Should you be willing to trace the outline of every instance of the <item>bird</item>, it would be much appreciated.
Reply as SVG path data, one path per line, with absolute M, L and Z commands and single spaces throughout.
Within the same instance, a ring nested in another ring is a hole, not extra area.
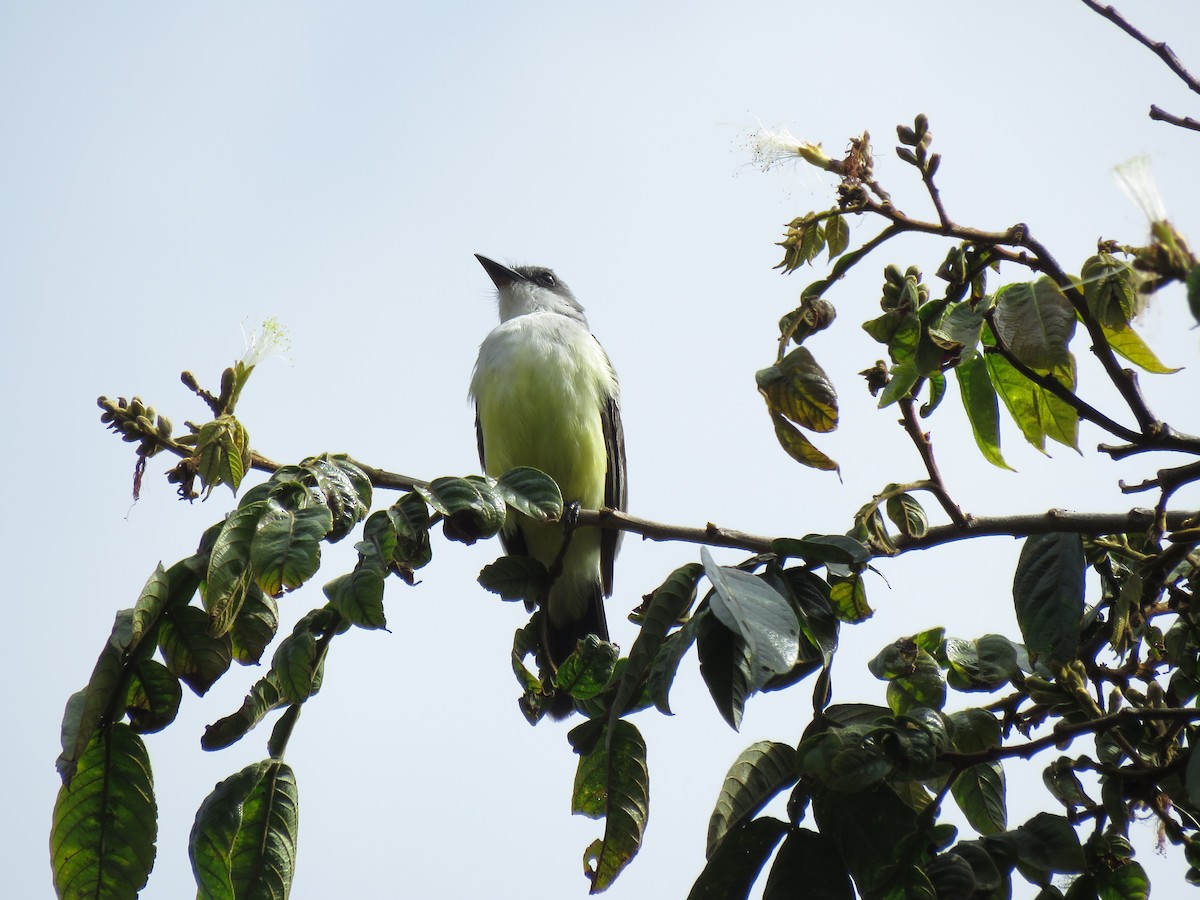
M 485 474 L 495 478 L 516 467 L 529 466 L 545 472 L 559 485 L 565 503 L 589 509 L 627 509 L 626 459 L 618 380 L 607 353 L 591 332 L 583 309 L 567 285 L 550 269 L 538 266 L 508 266 L 475 253 L 497 290 L 500 323 L 482 341 L 470 384 L 470 396 L 475 402 L 478 451 Z M 554 673 L 588 634 L 609 641 L 603 598 L 612 595 L 614 564 L 622 532 L 583 525 L 567 532 L 561 523 L 538 522 L 511 509 L 499 536 L 507 553 L 533 557 L 553 573 L 556 562 L 561 566 L 542 604 L 539 633 L 541 660 Z M 560 690 L 550 698 L 547 709 L 552 718 L 561 719 L 575 709 L 571 697 Z

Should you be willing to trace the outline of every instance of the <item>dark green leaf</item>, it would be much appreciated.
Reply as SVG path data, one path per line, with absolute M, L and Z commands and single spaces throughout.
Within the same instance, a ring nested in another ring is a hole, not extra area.
M 903 535 L 912 538 L 921 538 L 928 532 L 928 520 L 924 510 L 920 503 L 909 492 L 889 497 L 886 503 L 886 510 L 888 517 Z
M 278 607 L 274 600 L 263 593 L 256 583 L 250 583 L 239 613 L 228 636 L 231 640 L 234 659 L 243 664 L 257 664 L 266 648 L 274 638 L 278 627 Z
M 132 634 L 133 610 L 127 609 L 117 612 L 112 631 L 99 656 L 86 686 L 68 700 L 61 728 L 62 751 L 56 761 L 56 767 L 65 785 L 70 785 L 80 757 L 91 744 L 104 717 L 116 706 L 118 699 L 124 699 L 123 662 L 124 653 L 129 648 Z
M 1003 769 L 999 761 L 973 765 L 960 773 L 951 786 L 951 791 L 957 804 L 973 828 L 981 834 L 988 835 L 1004 831 L 1007 826 L 1006 783 Z
M 994 321 L 1000 337 L 1015 357 L 1031 368 L 1037 370 L 1052 370 L 1066 364 L 1069 358 L 1068 344 L 1076 327 L 1076 313 L 1070 302 L 1050 279 L 1043 277 L 1034 282 L 1009 285 L 997 290 Z
M 175 719 L 182 696 L 179 680 L 160 663 L 151 659 L 142 659 L 133 664 L 125 708 L 132 730 L 141 733 L 159 732 Z
M 205 606 L 210 616 L 210 635 L 220 637 L 230 632 L 253 582 L 250 560 L 251 547 L 259 520 L 267 510 L 267 501 L 254 501 L 240 506 L 226 520 L 211 552 L 204 593 Z
M 281 642 L 272 658 L 271 669 L 275 676 L 271 681 L 278 687 L 281 703 L 301 703 L 319 689 L 317 640 L 314 634 L 304 630 L 298 630 Z
M 830 379 L 806 347 L 797 347 L 776 364 L 760 370 L 756 375 L 757 384 L 772 411 L 780 413 L 802 427 L 820 433 L 830 432 L 837 427 L 838 417 L 837 394 Z
M 714 615 L 705 615 L 699 622 L 697 630 L 697 648 L 701 675 L 721 715 L 733 729 L 739 729 L 745 702 L 754 691 L 755 669 L 749 648 L 742 637 L 723 626 Z
M 1110 863 L 1111 867 L 1095 867 L 1092 873 L 1100 900 L 1147 900 L 1150 896 L 1150 881 L 1143 867 L 1133 859 Z
M 481 570 L 478 581 L 481 586 L 507 600 L 535 600 L 543 595 L 548 574 L 544 565 L 534 558 L 526 556 L 506 556 L 498 559 Z
M 676 569 L 653 593 L 647 606 L 638 636 L 629 652 L 628 661 L 613 701 L 611 716 L 614 721 L 625 713 L 627 703 L 640 692 L 653 663 L 669 632 L 685 615 L 695 601 L 697 582 L 703 572 L 703 566 L 690 562 Z
M 73 781 L 59 789 L 53 812 L 50 846 L 54 882 L 59 900 L 133 900 L 146 883 L 154 861 L 157 832 L 157 811 L 149 759 L 143 742 L 127 725 L 117 723 L 95 733 L 80 757 Z
M 772 552 L 782 558 L 800 558 L 811 564 L 839 563 L 853 565 L 865 563 L 872 557 L 866 546 L 859 541 L 847 536 L 834 534 L 830 535 L 809 534 L 800 539 L 780 538 L 772 542 Z
M 796 664 L 799 652 L 799 623 L 792 604 L 765 580 L 736 569 L 717 566 L 706 547 L 701 547 L 701 556 L 705 571 L 715 590 L 710 602 L 714 614 L 720 622 L 743 639 L 749 652 L 753 675 L 753 690 L 759 689 L 771 676 L 785 674 Z
M 1018 563 L 1013 585 L 1013 594 L 1017 619 L 1026 645 L 1031 655 L 1048 662 L 1065 663 L 1077 657 L 1084 603 L 1084 575 L 1086 566 L 1081 537 L 1077 534 L 1053 533 L 1042 535 L 1033 535 L 1025 540 Z
M 701 625 L 713 616 L 707 607 L 703 607 L 678 631 L 668 636 L 656 655 L 651 666 L 648 678 L 648 688 L 656 708 L 666 715 L 672 715 L 669 704 L 669 693 L 682 657 L 697 639 Z
M 320 564 L 320 543 L 331 530 L 333 523 L 332 515 L 326 506 L 313 506 L 295 510 L 289 509 L 273 501 L 269 501 L 259 520 L 250 549 L 249 561 L 257 582 L 263 591 L 273 596 L 300 586 L 316 572 Z
M 740 754 L 727 773 L 708 825 L 706 857 L 712 859 L 725 837 L 755 815 L 781 791 L 796 783 L 798 776 L 795 747 L 787 744 L 770 741 L 760 741 L 753 744 Z
M 1104 326 L 1118 331 L 1124 329 L 1135 314 L 1138 275 L 1129 263 L 1120 260 L 1108 253 L 1101 253 L 1088 259 L 1084 264 L 1081 271 L 1082 288 L 1088 308 L 1094 318 Z
M 928 418 L 940 404 L 946 392 L 947 380 L 943 372 L 939 371 L 930 374 L 926 380 L 929 387 L 929 400 L 920 407 L 919 413 L 922 418 Z
M 202 425 L 196 436 L 195 458 L 202 483 L 209 490 L 221 484 L 228 484 L 235 493 L 249 468 L 251 458 L 248 435 L 242 425 L 234 416 L 226 414 Z
M 189 852 L 200 895 L 206 898 L 262 898 L 266 900 L 285 900 L 290 891 L 294 870 L 298 830 L 298 792 L 293 772 L 287 764 L 277 760 L 266 760 L 251 765 L 218 784 L 200 807 L 190 836 Z
M 788 830 L 788 824 L 777 819 L 766 817 L 747 822 L 733 831 L 710 858 L 688 895 L 688 900 L 734 900 L 747 897 L 759 873 L 779 840 Z
M 563 499 L 559 487 L 551 477 L 538 469 L 527 467 L 521 467 L 506 472 L 498 479 L 496 489 L 507 505 L 532 518 L 544 521 L 556 520 L 561 517 L 563 509 Z
M 636 727 L 623 719 L 607 728 L 605 736 L 590 753 L 581 756 L 576 774 L 571 812 L 606 821 L 604 837 L 590 845 L 587 856 L 592 865 L 587 873 L 592 883 L 590 893 L 597 893 L 609 887 L 623 868 L 631 861 L 640 848 L 648 814 L 649 784 L 645 742 Z
M 834 844 L 824 835 L 805 829 L 793 828 L 780 847 L 769 873 L 762 900 L 796 900 L 802 887 L 804 900 L 854 900 L 855 896 L 851 880 Z
M 899 854 L 902 844 L 917 828 L 917 814 L 886 785 L 878 785 L 855 793 L 841 793 L 821 786 L 814 792 L 812 809 L 814 817 L 821 832 L 833 842 L 851 874 L 860 893 L 866 896 L 875 896 L 889 886 L 889 882 L 909 865 Z
M 473 477 L 466 478 L 442 477 L 433 480 L 427 488 L 416 488 L 426 501 L 445 517 L 444 531 L 447 538 L 469 544 L 496 535 L 504 525 L 507 514 L 507 507 L 500 494 L 484 479 Z
M 570 653 L 555 673 L 555 688 L 568 692 L 575 699 L 585 701 L 596 697 L 608 686 L 616 665 L 619 652 L 614 644 L 600 640 L 597 635 L 590 634 L 578 642 L 577 648 Z
M 370 482 L 366 475 L 344 457 L 327 455 L 305 459 L 301 465 L 305 473 L 304 482 L 320 491 L 324 504 L 332 514 L 332 524 L 327 539 L 335 542 L 349 534 L 356 524 L 366 516 L 371 498 Z
M 229 668 L 233 656 L 230 635 L 215 638 L 208 634 L 208 616 L 202 609 L 188 605 L 175 605 L 168 610 L 159 633 L 159 645 L 168 671 L 181 680 L 198 695 L 202 696 Z
M 362 557 L 352 572 L 336 577 L 324 586 L 324 593 L 334 608 L 351 623 L 366 629 L 377 629 L 386 628 L 386 619 L 383 606 L 384 584 L 385 573 L 379 561 L 372 557 Z
M 238 711 L 223 718 L 206 728 L 200 744 L 206 750 L 221 749 L 239 740 L 262 720 L 267 714 L 287 704 L 277 679 L 278 674 L 271 670 L 251 688 Z

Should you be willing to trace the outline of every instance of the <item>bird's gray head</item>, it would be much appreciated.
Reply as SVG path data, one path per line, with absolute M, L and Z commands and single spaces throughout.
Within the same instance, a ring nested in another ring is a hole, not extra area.
M 586 326 L 587 322 L 583 309 L 567 285 L 548 268 L 533 266 L 516 266 L 511 268 L 479 254 L 474 254 L 498 289 L 500 321 L 504 322 L 515 317 L 535 312 L 551 312 L 568 317 Z

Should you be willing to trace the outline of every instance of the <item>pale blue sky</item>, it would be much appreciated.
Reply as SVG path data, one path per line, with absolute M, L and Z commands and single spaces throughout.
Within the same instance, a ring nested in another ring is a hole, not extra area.
M 890 149 L 895 124 L 927 112 L 943 162 L 939 178 L 952 217 L 988 229 L 1023 221 L 1074 270 L 1101 236 L 1141 241 L 1147 225 L 1110 179 L 1113 164 L 1148 153 L 1174 222 L 1200 244 L 1199 137 L 1146 119 L 1150 102 L 1193 117 L 1200 106 L 1157 59 L 1075 1 L 849 3 L 145 3 L 0 4 L 0 291 L 8 317 L 0 348 L 8 407 L 4 458 L 10 514 L 4 549 L 10 607 L 8 809 L 0 829 L 11 896 L 50 896 L 47 841 L 62 704 L 87 678 L 117 608 L 131 605 L 157 561 L 175 562 L 234 502 L 224 490 L 193 506 L 177 503 L 152 460 L 140 504 L 129 504 L 133 453 L 99 426 L 95 396 L 140 394 L 179 424 L 204 412 L 177 380 L 184 367 L 208 384 L 243 351 L 240 329 L 277 315 L 292 336 L 291 363 L 264 362 L 238 407 L 256 449 L 281 461 L 329 450 L 425 478 L 477 469 L 467 385 L 477 346 L 495 320 L 490 284 L 471 253 L 553 266 L 573 287 L 622 376 L 632 512 L 664 521 L 781 534 L 845 530 L 855 509 L 886 483 L 921 477 L 919 460 L 855 375 L 880 355 L 857 325 L 877 310 L 879 272 L 887 261 L 935 270 L 944 247 L 900 241 L 830 295 L 842 318 L 810 346 L 842 392 L 843 428 L 817 442 L 843 465 L 844 481 L 794 466 L 776 446 L 752 377 L 774 354 L 775 323 L 815 273 L 775 273 L 782 223 L 832 202 L 832 185 L 815 172 L 750 169 L 743 143 L 758 124 L 782 125 L 836 153 L 866 128 L 877 138 L 879 176 L 905 209 L 928 216 L 921 192 Z M 421 586 L 388 585 L 389 633 L 349 633 L 333 645 L 323 692 L 306 707 L 287 754 L 299 777 L 302 817 L 295 900 L 336 896 L 583 896 L 582 853 L 601 826 L 568 814 L 574 761 L 561 726 L 528 727 L 518 713 L 507 651 L 522 615 L 472 582 L 499 547 L 437 544 Z M 741 735 L 727 729 L 703 691 L 690 657 L 668 718 L 639 715 L 649 746 L 652 812 L 643 852 L 612 890 L 613 897 L 682 896 L 702 866 L 707 818 L 729 762 L 756 738 L 796 741 L 810 711 L 807 687 L 750 701 Z M 884 690 L 860 665 L 895 637 L 941 623 L 957 636 L 1014 630 L 1009 586 L 1018 544 L 1000 539 L 879 566 L 891 584 L 871 583 L 875 620 L 844 632 L 834 698 L 879 701 Z M 945 474 L 961 504 L 977 514 L 1051 507 L 1125 510 L 1116 479 L 1141 480 L 1149 466 L 1096 459 L 1097 431 L 1083 427 L 1084 462 L 1061 448 L 1042 459 L 1007 429 L 1004 448 L 1019 477 L 988 467 L 974 449 L 952 396 L 931 423 Z M 187 694 L 179 721 L 149 741 L 161 806 L 160 856 L 144 898 L 178 898 L 193 890 L 185 843 L 195 808 L 217 780 L 265 754 L 266 728 L 217 755 L 198 750 L 203 725 L 233 710 L 258 672 L 237 670 L 201 701 Z M 626 648 L 636 633 L 623 614 L 697 548 L 625 540 L 608 618 Z M 1200 70 L 1200 6 L 1128 0 L 1120 8 Z M 1200 342 L 1172 289 L 1145 325 L 1167 363 L 1192 366 Z M 1153 404 L 1195 431 L 1196 367 L 1169 378 L 1144 378 Z M 350 547 L 331 548 L 318 582 L 282 602 L 286 624 L 322 601 L 318 585 L 353 565 Z M 1154 857 L 1149 826 L 1140 831 L 1143 864 L 1177 878 L 1183 861 Z M 1014 824 L 1035 810 L 1017 794 L 1010 805 Z M 855 243 L 875 232 L 856 222 Z

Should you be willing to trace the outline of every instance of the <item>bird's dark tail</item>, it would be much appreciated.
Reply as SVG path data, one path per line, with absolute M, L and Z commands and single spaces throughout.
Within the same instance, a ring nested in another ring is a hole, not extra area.
M 555 672 L 577 647 L 579 641 L 590 635 L 596 635 L 601 641 L 609 641 L 609 635 L 604 607 L 602 585 L 598 582 L 592 587 L 585 613 L 581 618 L 565 623 L 552 624 L 547 609 L 542 612 L 542 646 L 547 660 Z M 569 694 L 564 691 L 556 691 L 547 708 L 551 717 L 556 720 L 564 718 L 575 710 L 574 702 Z

